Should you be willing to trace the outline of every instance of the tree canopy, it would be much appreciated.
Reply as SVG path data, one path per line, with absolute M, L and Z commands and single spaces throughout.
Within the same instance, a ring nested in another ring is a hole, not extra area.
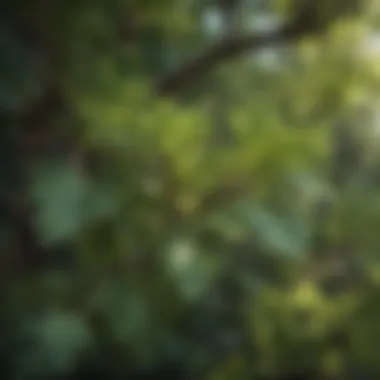
M 5 379 L 203 379 L 207 380 L 290 379 L 354 380 L 361 378 L 376 379 L 380 373 L 377 354 L 380 340 L 378 321 L 380 227 L 378 97 L 378 34 L 380 10 L 377 0 L 168 0 L 20 1 L 5 1 L 0 30 L 0 117 L 2 121 L 0 160 L 1 327 L 0 362 Z

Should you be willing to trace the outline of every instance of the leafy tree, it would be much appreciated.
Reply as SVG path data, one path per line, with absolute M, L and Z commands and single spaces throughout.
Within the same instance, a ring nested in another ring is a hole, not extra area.
M 100 378 L 245 379 L 353 379 L 380 374 L 377 359 L 377 251 L 380 246 L 376 144 L 372 121 L 361 110 L 375 99 L 378 77 L 373 58 L 358 54 L 379 20 L 377 2 L 351 0 L 242 2 L 237 0 L 221 1 L 77 1 L 6 2 L 0 38 L 1 67 L 1 196 L 2 340 L 0 357 L 3 374 L 10 379 Z M 265 14 L 277 22 L 259 27 Z

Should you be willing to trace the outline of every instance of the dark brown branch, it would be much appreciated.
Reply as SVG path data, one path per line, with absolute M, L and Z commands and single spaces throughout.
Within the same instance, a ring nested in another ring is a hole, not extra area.
M 239 36 L 223 41 L 212 47 L 192 61 L 182 66 L 177 70 L 166 77 L 158 84 L 156 90 L 159 95 L 165 95 L 172 96 L 185 89 L 193 83 L 197 82 L 200 78 L 220 63 L 249 51 L 253 52 L 265 47 L 272 46 L 277 44 L 290 43 L 309 35 L 319 31 L 319 28 L 314 27 L 303 22 L 295 24 L 276 32 L 263 33 L 246 36 Z

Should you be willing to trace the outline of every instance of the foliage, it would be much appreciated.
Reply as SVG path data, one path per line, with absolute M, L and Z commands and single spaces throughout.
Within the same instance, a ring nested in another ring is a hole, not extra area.
M 273 51 L 278 65 L 261 64 L 258 55 L 221 62 L 206 78 L 194 77 L 195 87 L 169 97 L 157 90 L 157 83 L 212 39 L 202 27 L 204 13 L 216 9 L 229 19 L 228 2 L 150 1 L 99 0 L 92 2 L 6 2 L 8 21 L 0 29 L 1 77 L 0 115 L 2 122 L 0 180 L 1 209 L 0 220 L 2 284 L 0 364 L 6 379 L 104 378 L 233 379 L 353 379 L 379 375 L 377 322 L 379 225 L 377 140 L 360 109 L 377 89 L 378 71 L 372 58 L 358 56 L 358 50 L 376 18 L 374 8 L 344 9 L 341 1 L 330 1 L 331 9 L 316 9 L 326 16 L 323 33 L 305 33 L 287 49 Z M 348 119 L 348 146 L 341 147 L 344 139 L 335 139 L 335 127 Z M 268 10 L 290 19 L 288 11 L 269 1 Z M 345 175 L 344 185 L 337 184 L 334 169 Z M 294 13 L 296 2 L 287 2 Z M 250 16 L 259 17 L 256 7 Z

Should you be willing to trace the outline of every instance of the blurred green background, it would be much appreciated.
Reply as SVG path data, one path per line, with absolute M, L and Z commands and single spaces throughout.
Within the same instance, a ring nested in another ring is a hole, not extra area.
M 0 372 L 5 380 L 95 379 L 315 380 L 375 380 L 380 378 L 380 122 L 378 91 L 380 87 L 380 8 L 377 0 L 75 0 L 5 0 L 0 25 L 0 310 Z

